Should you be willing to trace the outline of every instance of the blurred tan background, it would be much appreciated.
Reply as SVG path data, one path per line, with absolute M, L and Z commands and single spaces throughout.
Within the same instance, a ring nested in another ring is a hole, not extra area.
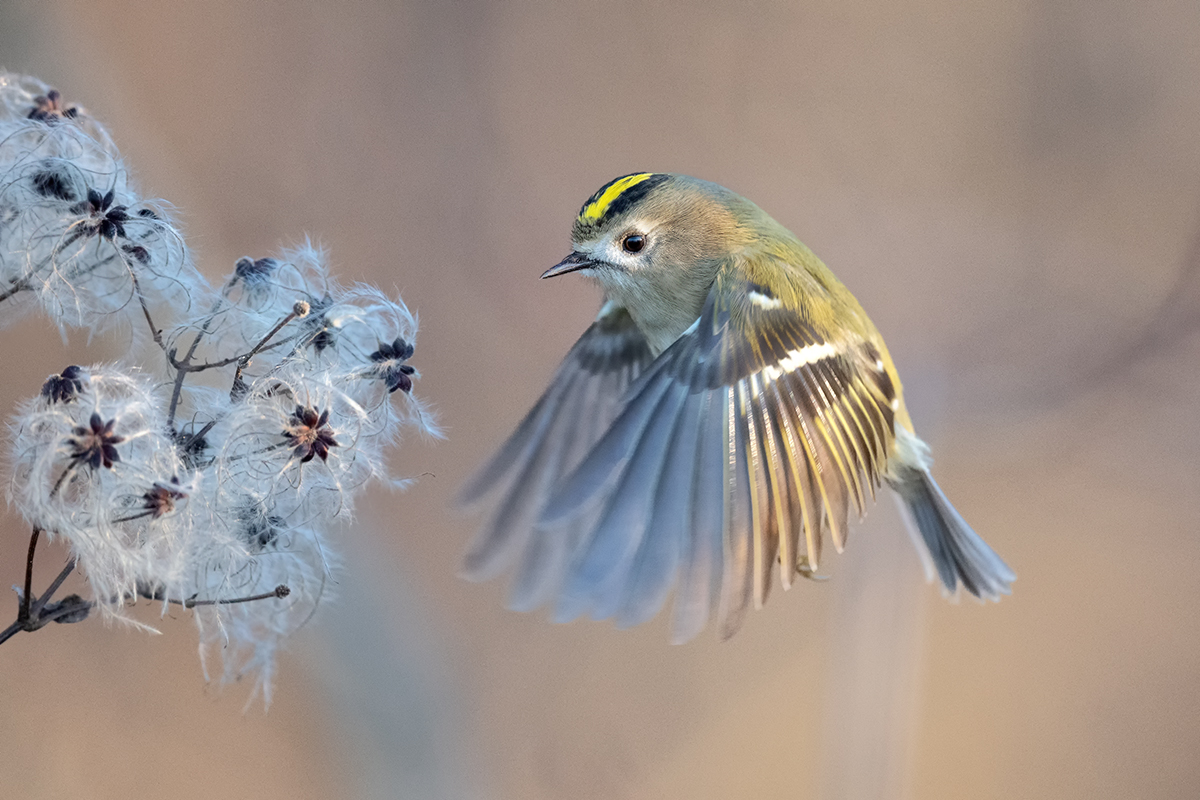
M 405 494 L 374 493 L 347 535 L 340 600 L 296 636 L 279 672 L 274 706 L 242 713 L 247 687 L 205 688 L 187 615 L 165 620 L 158 638 L 88 623 L 19 635 L 0 649 L 0 798 L 871 798 L 1194 798 L 1200 777 L 1200 158 L 1200 12 L 1196 2 L 985 2 L 853 0 L 707 3 L 261 2 L 256 4 L 6 0 L 0 6 L 0 65 L 41 76 L 108 124 L 146 194 L 175 202 L 201 267 L 215 279 L 240 255 L 263 256 L 309 232 L 330 247 L 340 275 L 397 290 L 421 315 L 418 392 L 440 410 L 448 441 L 402 444 L 399 474 L 434 473 Z M 733 640 L 669 647 L 663 618 L 630 632 L 592 621 L 565 626 L 504 610 L 504 585 L 461 582 L 456 565 L 477 523 L 449 508 L 456 487 L 519 419 L 598 304 L 585 281 L 536 279 L 566 252 L 570 222 L 582 201 L 609 178 L 635 170 L 679 171 L 718 181 L 750 197 L 802 237 L 856 293 L 887 337 L 944 490 L 1020 575 L 1012 597 L 997 605 L 945 604 L 922 575 L 891 501 L 882 502 L 827 568 L 833 579 L 776 593 Z M 47 372 L 114 353 L 75 339 L 65 348 L 45 322 L 30 319 L 2 332 L 0 409 L 36 392 Z M 0 521 L 0 584 L 20 582 L 27 534 L 11 512 Z M 59 568 L 62 552 L 44 552 L 39 587 Z

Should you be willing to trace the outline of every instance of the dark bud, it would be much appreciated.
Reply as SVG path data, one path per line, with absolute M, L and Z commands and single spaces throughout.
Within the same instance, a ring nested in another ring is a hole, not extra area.
M 56 602 L 49 603 L 42 608 L 40 616 L 44 619 L 50 617 L 54 617 L 53 621 L 62 624 L 69 624 L 83 621 L 88 618 L 92 604 L 77 594 L 71 594 Z M 60 612 L 59 616 L 53 616 Z
M 242 280 L 249 285 L 260 285 L 267 282 L 280 266 L 280 262 L 272 258 L 252 259 L 248 257 L 242 257 L 235 263 L 235 280 Z
M 144 246 L 125 244 L 122 249 L 130 256 L 139 262 L 140 264 L 145 265 L 150 262 L 150 253 Z M 123 227 L 122 232 L 123 235 Z
M 412 377 L 415 373 L 415 368 L 405 363 L 415 353 L 415 346 L 400 336 L 391 343 L 381 343 L 377 351 L 370 355 L 376 373 L 388 388 L 390 394 L 398 390 L 408 393 L 412 388 Z
M 301 463 L 307 463 L 317 456 L 323 461 L 327 460 L 331 448 L 338 446 L 333 429 L 328 426 L 329 410 L 318 413 L 314 408 L 297 405 L 296 410 L 290 418 L 288 425 L 281 433 L 288 442 L 293 452 L 293 457 L 298 458 Z
M 285 528 L 285 522 L 281 517 L 274 515 L 268 515 L 258 508 L 249 508 L 241 515 L 243 538 L 252 552 L 261 552 L 275 543 Z
M 179 488 L 179 481 L 178 477 L 172 477 L 169 483 L 157 483 L 147 492 L 142 497 L 142 509 L 151 512 L 152 518 L 157 519 L 175 510 L 177 502 L 186 498 L 187 494 Z
M 415 369 L 406 365 L 399 369 L 399 371 L 389 377 L 387 384 L 390 394 L 398 390 L 408 393 L 412 390 L 412 381 L 411 376 Z
M 111 190 L 102 195 L 97 189 L 89 188 L 87 192 L 87 199 L 72 206 L 71 213 L 88 215 L 90 219 L 81 221 L 78 235 L 94 236 L 98 235 L 111 241 L 116 237 L 128 238 L 123 224 L 133 219 L 125 205 L 112 206 L 116 190 Z
M 68 202 L 73 202 L 77 200 L 76 194 L 67 176 L 60 172 L 52 169 L 47 169 L 36 172 L 32 177 L 33 190 L 43 197 L 52 198 Z
M 336 334 L 327 327 L 320 330 L 311 340 L 312 347 L 319 353 L 336 344 Z
M 335 304 L 331 295 L 327 294 L 319 299 L 309 299 L 309 312 L 306 330 L 312 332 L 308 341 L 318 354 L 326 349 L 335 346 L 337 338 L 336 331 L 330 328 L 324 313 Z
M 148 208 L 141 208 L 136 212 L 139 217 L 151 220 L 159 220 L 160 218 L 154 211 Z
M 110 240 L 117 236 L 128 238 L 123 223 L 130 219 L 125 206 L 108 207 L 113 194 L 111 190 L 103 199 L 104 206 L 106 210 L 99 222 L 99 233 L 104 238 Z
M 78 462 L 87 464 L 96 470 L 101 467 L 110 468 L 121 460 L 115 446 L 124 441 L 124 437 L 114 434 L 115 418 L 105 423 L 99 413 L 93 412 L 88 425 L 75 427 L 72 438 L 73 456 Z
M 185 464 L 193 469 L 202 466 L 205 459 L 205 454 L 208 448 L 208 442 L 206 437 L 184 432 L 175 434 L 175 441 L 181 457 Z
M 40 395 L 52 403 L 66 403 L 71 401 L 83 391 L 83 379 L 87 374 L 80 366 L 69 366 L 58 375 L 50 375 L 41 388 Z
M 407 341 L 402 337 L 397 337 L 392 344 L 384 343 L 380 343 L 378 350 L 370 355 L 372 361 L 379 363 L 385 362 L 391 360 L 399 360 L 403 361 L 411 358 L 415 351 L 415 346 Z
M 332 296 L 328 293 L 319 299 L 310 299 L 310 308 L 312 313 L 317 314 L 322 313 L 332 307 L 334 303 Z
M 34 98 L 35 105 L 28 114 L 27 118 L 47 123 L 53 123 L 63 118 L 74 119 L 78 114 L 78 110 L 75 106 L 64 107 L 60 93 L 56 90 L 51 90 L 45 95 L 40 95 Z

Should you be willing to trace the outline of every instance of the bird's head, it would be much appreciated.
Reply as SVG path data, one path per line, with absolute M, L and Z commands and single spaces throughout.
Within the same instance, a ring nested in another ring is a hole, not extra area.
M 612 299 L 628 308 L 635 321 L 652 341 L 662 335 L 673 339 L 697 318 L 720 265 L 743 249 L 753 240 L 751 203 L 716 184 L 684 176 L 662 173 L 635 173 L 615 179 L 602 187 L 584 203 L 572 227 L 572 253 L 541 276 L 545 279 L 577 271 L 597 281 Z

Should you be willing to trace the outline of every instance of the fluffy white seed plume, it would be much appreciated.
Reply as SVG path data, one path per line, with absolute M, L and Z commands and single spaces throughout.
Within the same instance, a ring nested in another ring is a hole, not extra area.
M 297 363 L 275 375 L 257 379 L 226 420 L 225 445 L 214 461 L 219 483 L 239 493 L 247 491 L 272 501 L 281 497 L 299 497 L 301 513 L 332 518 L 348 510 L 352 495 L 371 478 L 380 475 L 379 438 L 364 435 L 368 412 L 344 392 L 327 381 L 309 378 L 302 364 Z
M 50 376 L 38 397 L 22 405 L 11 423 L 9 501 L 43 535 L 65 539 L 90 588 L 90 602 L 110 618 L 129 619 L 129 606 L 139 599 L 189 608 L 197 621 L 206 676 L 211 652 L 220 652 L 222 682 L 253 675 L 256 692 L 268 701 L 276 654 L 285 640 L 329 597 L 337 560 L 329 541 L 331 527 L 348 521 L 357 494 L 374 479 L 389 481 L 384 455 L 406 429 L 440 437 L 434 418 L 413 394 L 416 315 L 372 286 L 339 284 L 330 274 L 327 254 L 308 242 L 270 258 L 242 258 L 217 289 L 197 272 L 164 203 L 149 204 L 138 194 L 108 134 L 88 114 L 36 80 L 0 73 L 0 325 L 37 307 L 62 329 L 119 330 L 134 334 L 132 353 L 147 353 L 143 363 L 69 368 Z
M 97 123 L 36 82 L 0 74 L 0 297 L 7 305 L 0 321 L 15 320 L 17 310 L 37 305 L 62 328 L 85 327 L 94 332 L 118 325 L 132 331 L 145 328 L 137 320 L 145 307 L 167 314 L 186 310 L 189 294 L 199 291 L 205 282 L 189 261 L 179 233 L 167 218 L 164 204 L 144 201 L 130 184 L 127 171 L 115 146 Z
M 105 610 L 116 610 L 135 595 L 142 582 L 172 583 L 178 566 L 176 556 L 187 533 L 173 507 L 193 489 L 191 478 L 179 484 L 183 470 L 175 443 L 166 431 L 163 399 L 144 375 L 103 364 L 86 370 L 73 368 L 49 379 L 44 393 L 22 407 L 12 426 L 12 476 L 9 488 L 10 500 L 32 526 L 65 539 L 94 590 L 97 603 Z M 169 486 L 178 496 L 165 495 L 159 505 L 153 499 Z

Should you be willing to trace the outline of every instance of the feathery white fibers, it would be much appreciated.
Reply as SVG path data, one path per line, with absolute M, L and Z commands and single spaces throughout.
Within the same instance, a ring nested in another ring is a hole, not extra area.
M 130 332 L 143 361 L 65 370 L 50 377 L 39 396 L 21 405 L 10 425 L 8 499 L 32 527 L 65 540 L 90 588 L 90 599 L 107 618 L 129 619 L 128 606 L 138 598 L 190 608 L 200 632 L 201 659 L 208 676 L 208 653 L 220 651 L 222 682 L 250 675 L 266 703 L 280 645 L 328 598 L 338 560 L 328 538 L 334 525 L 349 521 L 356 495 L 373 479 L 389 482 L 384 455 L 406 429 L 440 437 L 435 421 L 412 392 L 416 314 L 370 285 L 341 286 L 330 274 L 328 255 L 308 240 L 272 258 L 241 258 L 218 289 L 198 273 L 166 203 L 141 199 L 108 133 L 83 110 L 32 78 L 0 74 L 0 325 L 38 307 L 66 335 L 74 328 Z

